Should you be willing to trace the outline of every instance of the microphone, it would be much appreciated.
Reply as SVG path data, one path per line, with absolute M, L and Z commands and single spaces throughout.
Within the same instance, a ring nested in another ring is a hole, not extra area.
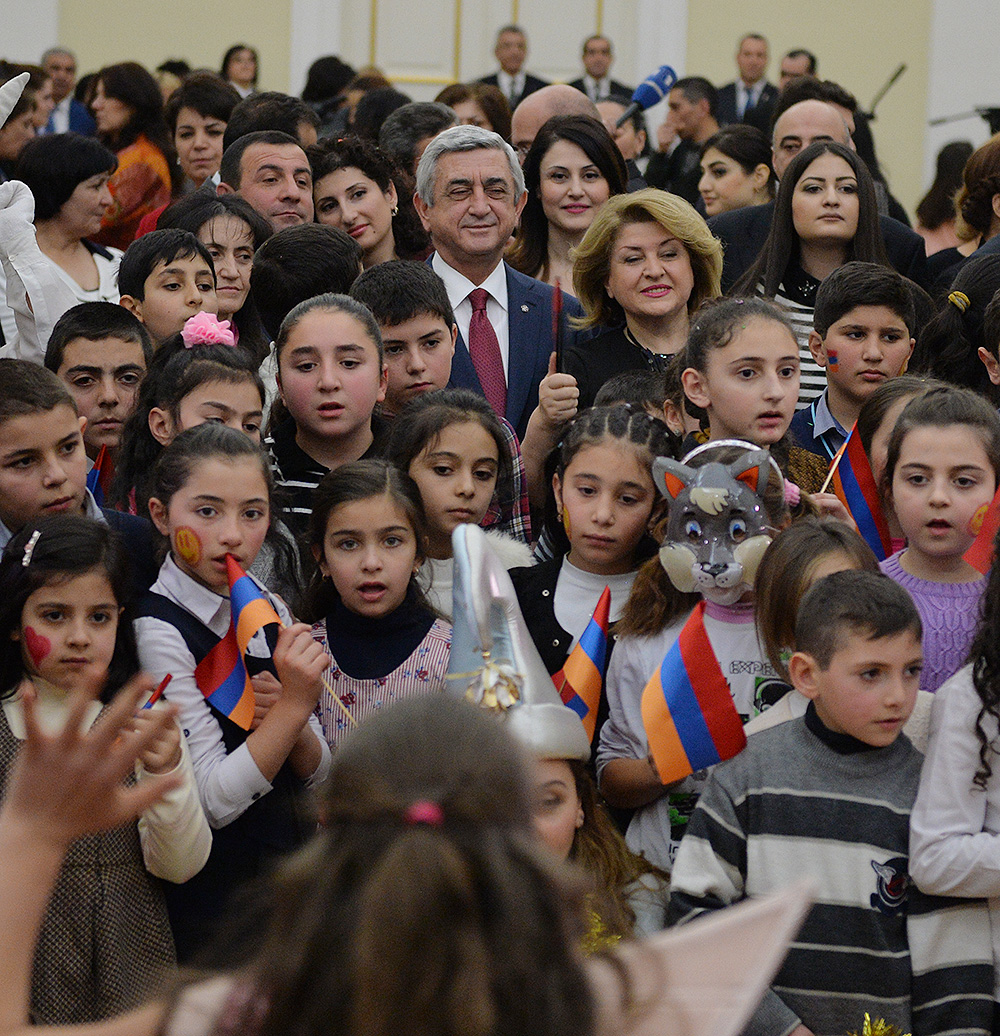
M 677 76 L 673 68 L 668 65 L 662 65 L 657 71 L 646 79 L 635 89 L 630 102 L 623 113 L 616 121 L 615 125 L 618 129 L 638 111 L 643 111 L 653 106 L 662 100 L 677 81 Z

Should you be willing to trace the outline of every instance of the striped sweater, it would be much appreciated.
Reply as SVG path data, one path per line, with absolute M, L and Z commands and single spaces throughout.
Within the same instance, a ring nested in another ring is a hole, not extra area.
M 685 921 L 699 913 L 780 888 L 808 874 L 818 883 L 817 899 L 771 988 L 746 1031 L 749 1036 L 787 1036 L 800 1022 L 818 1036 L 838 1036 L 862 1029 L 865 1011 L 917 1036 L 989 1033 L 992 1019 L 992 954 L 988 914 L 982 901 L 927 897 L 910 884 L 908 874 L 908 818 L 916 794 L 922 758 L 904 735 L 889 747 L 841 754 L 810 730 L 804 716 L 755 735 L 741 754 L 714 769 L 681 842 L 672 875 L 671 921 Z

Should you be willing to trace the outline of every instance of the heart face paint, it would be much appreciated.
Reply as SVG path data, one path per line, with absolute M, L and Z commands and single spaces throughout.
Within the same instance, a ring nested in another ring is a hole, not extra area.
M 50 653 L 52 648 L 51 641 L 46 637 L 37 633 L 31 626 L 25 626 L 23 633 L 24 644 L 35 668 L 39 668 L 42 662 Z
M 193 528 L 186 526 L 180 526 L 174 530 L 173 539 L 173 547 L 179 557 L 187 564 L 192 567 L 198 566 L 202 558 L 202 542 Z

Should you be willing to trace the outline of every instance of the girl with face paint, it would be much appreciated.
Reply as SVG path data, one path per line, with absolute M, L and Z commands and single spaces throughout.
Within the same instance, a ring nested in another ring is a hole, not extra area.
M 35 960 L 32 1003 L 33 1016 L 45 1024 L 92 1023 L 135 1007 L 160 988 L 174 964 L 174 949 L 161 887 L 153 876 L 180 883 L 198 873 L 208 856 L 212 836 L 200 805 L 190 762 L 176 722 L 171 722 L 144 753 L 135 780 L 144 781 L 154 774 L 177 773 L 182 781 L 175 797 L 144 813 L 142 825 L 132 824 L 74 844 L 55 891 L 54 903 L 72 903 L 72 910 L 54 908 L 47 914 Z M 4 593 L 0 608 L 0 795 L 4 794 L 10 768 L 26 734 L 22 702 L 30 697 L 45 728 L 59 731 L 69 720 L 72 699 L 81 694 L 90 700 L 84 722 L 91 725 L 112 695 L 138 668 L 131 627 L 119 619 L 130 585 L 123 549 L 115 534 L 103 522 L 62 514 L 29 524 L 9 543 L 0 564 Z M 130 983 L 77 983 L 75 976 L 130 974 Z M 153 712 L 140 709 L 132 723 L 137 730 L 154 723 Z
M 618 641 L 610 660 L 605 687 L 610 716 L 601 731 L 597 760 L 598 786 L 611 806 L 635 810 L 626 835 L 628 846 L 665 871 L 670 871 L 676 848 L 705 779 L 706 771 L 666 786 L 651 759 L 641 708 L 643 689 L 689 621 L 699 624 L 710 647 L 691 676 L 693 685 L 721 671 L 744 723 L 760 710 L 759 692 L 762 685 L 774 683 L 776 675 L 761 648 L 755 627 L 753 585 L 757 565 L 770 538 L 790 520 L 784 482 L 774 461 L 752 443 L 732 441 L 703 446 L 678 464 L 661 460 L 654 467 L 654 482 L 666 499 L 667 513 L 654 526 L 653 536 L 661 545 L 659 554 L 641 567 L 618 627 Z
M 178 957 L 186 961 L 203 946 L 233 891 L 259 875 L 277 856 L 302 844 L 315 829 L 306 789 L 325 778 L 331 756 L 314 713 L 329 657 L 310 635 L 309 626 L 295 623 L 285 603 L 249 573 L 245 577 L 281 619 L 256 632 L 241 653 L 235 640 L 227 563 L 232 559 L 248 573 L 266 538 L 272 509 L 273 482 L 266 455 L 247 433 L 210 420 L 183 431 L 164 449 L 154 468 L 149 505 L 150 517 L 169 547 L 156 582 L 136 606 L 135 630 L 142 668 L 157 681 L 173 676 L 166 695 L 179 709 L 179 718 L 190 751 L 201 800 L 214 831 L 211 855 L 202 873 L 167 898 Z M 248 675 L 255 705 L 248 729 L 234 719 L 214 691 L 237 684 L 241 694 Z M 224 662 L 214 669 L 212 659 L 200 665 L 220 644 Z

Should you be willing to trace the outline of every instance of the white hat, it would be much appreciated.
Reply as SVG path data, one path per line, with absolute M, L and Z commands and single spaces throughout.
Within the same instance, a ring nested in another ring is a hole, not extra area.
M 527 630 L 510 578 L 479 527 L 462 523 L 453 532 L 454 575 L 453 588 L 453 637 L 446 689 L 505 716 L 510 730 L 526 749 L 539 758 L 589 760 L 589 742 L 579 716 L 563 704 Z

